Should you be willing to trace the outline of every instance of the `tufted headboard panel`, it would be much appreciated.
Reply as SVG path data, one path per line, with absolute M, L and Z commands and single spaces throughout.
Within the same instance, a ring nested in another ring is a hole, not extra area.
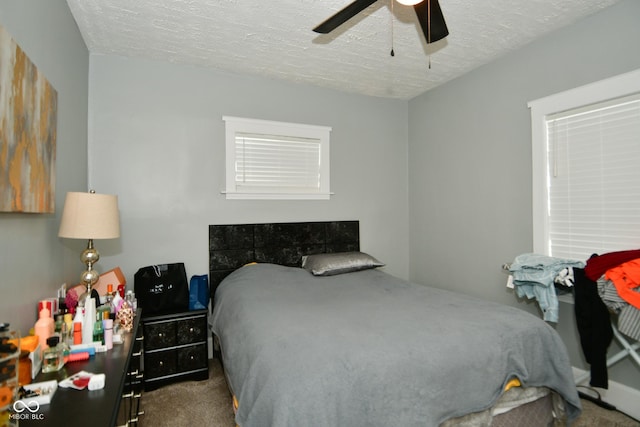
M 272 263 L 289 266 L 300 266 L 302 255 L 354 251 L 359 251 L 359 221 L 327 221 L 320 222 L 271 223 L 253 224 L 209 225 L 209 269 L 210 293 L 213 300 L 217 287 L 226 276 L 236 269 L 250 262 Z

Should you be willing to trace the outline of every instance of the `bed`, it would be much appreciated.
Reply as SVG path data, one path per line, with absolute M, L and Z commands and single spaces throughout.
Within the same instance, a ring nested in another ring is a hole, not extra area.
M 235 420 L 240 427 L 265 426 L 356 426 L 521 425 L 523 420 L 536 420 L 540 426 L 575 420 L 581 409 L 566 349 L 557 333 L 542 320 L 519 309 L 439 289 L 411 283 L 385 273 L 375 259 L 359 251 L 359 226 L 357 220 L 307 223 L 210 225 L 210 276 L 213 313 L 210 319 L 216 354 L 220 356 L 237 411 Z

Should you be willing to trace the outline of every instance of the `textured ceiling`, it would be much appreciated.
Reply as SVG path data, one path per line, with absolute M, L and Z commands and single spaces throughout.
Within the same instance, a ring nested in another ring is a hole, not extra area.
M 553 31 L 609 6 L 620 0 L 439 0 L 451 35 L 427 46 L 423 40 L 413 8 L 386 0 L 380 0 L 330 34 L 322 35 L 312 32 L 312 28 L 347 5 L 350 0 L 66 0 L 90 52 L 144 58 L 202 66 L 237 73 L 253 74 L 331 88 L 342 91 L 389 98 L 410 99 Z M 395 56 L 389 55 L 393 45 Z

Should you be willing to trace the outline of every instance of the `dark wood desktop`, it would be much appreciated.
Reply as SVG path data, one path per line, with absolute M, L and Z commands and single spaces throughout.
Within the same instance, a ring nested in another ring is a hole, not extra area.
M 141 313 L 138 309 L 132 333 L 123 334 L 123 344 L 113 344 L 113 349 L 103 353 L 98 353 L 88 360 L 69 363 L 58 372 L 50 373 L 40 373 L 32 382 L 56 380 L 60 381 L 80 371 L 85 371 L 97 374 L 102 373 L 106 375 L 105 385 L 103 389 L 90 391 L 86 389 L 82 390 L 58 388 L 49 404 L 41 406 L 37 412 L 24 411 L 19 422 L 19 426 L 63 426 L 68 427 L 77 426 L 108 427 L 126 423 L 137 416 L 138 408 L 131 403 L 135 400 L 131 397 L 126 398 L 127 405 L 133 407 L 134 414 L 130 407 L 127 414 L 122 414 L 121 402 L 125 393 L 135 394 L 130 382 L 138 376 L 141 344 L 135 345 Z

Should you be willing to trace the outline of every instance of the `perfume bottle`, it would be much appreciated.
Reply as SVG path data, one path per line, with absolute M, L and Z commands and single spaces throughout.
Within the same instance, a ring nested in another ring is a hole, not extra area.
M 131 304 L 128 300 L 124 300 L 121 305 L 120 309 L 117 313 L 116 317 L 122 329 L 126 332 L 131 332 L 133 328 L 133 323 L 134 317 L 133 308 Z
M 42 372 L 45 373 L 54 372 L 60 370 L 64 364 L 64 358 L 62 349 L 58 346 L 59 340 L 59 336 L 52 336 L 47 339 L 47 343 L 48 347 L 45 351 L 43 357 Z
M 104 332 L 102 319 L 96 321 L 94 325 L 93 338 L 93 342 L 100 342 L 104 345 Z
M 128 290 L 125 295 L 125 298 L 131 305 L 134 314 L 137 310 L 137 300 L 133 291 L 132 290 Z

